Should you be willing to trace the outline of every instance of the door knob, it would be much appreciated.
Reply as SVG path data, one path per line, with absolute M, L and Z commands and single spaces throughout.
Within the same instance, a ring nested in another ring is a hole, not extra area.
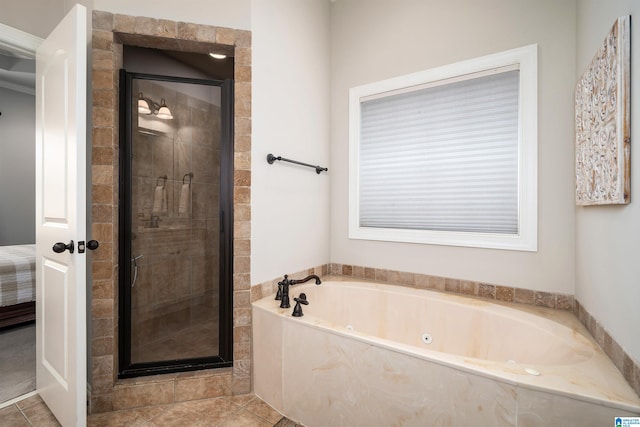
M 99 246 L 99 242 L 95 240 L 91 240 L 87 242 L 86 241 L 86 246 L 84 241 L 78 241 L 78 253 L 85 253 L 85 247 L 89 249 L 90 250 L 94 250 L 98 248 Z
M 53 251 L 57 253 L 61 253 L 65 251 L 65 250 L 69 250 L 70 254 L 74 252 L 74 243 L 72 239 L 69 244 L 66 244 L 62 242 L 58 242 L 53 245 Z

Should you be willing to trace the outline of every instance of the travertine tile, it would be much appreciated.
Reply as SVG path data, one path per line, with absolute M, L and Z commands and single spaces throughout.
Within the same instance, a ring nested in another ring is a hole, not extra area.
M 233 374 L 235 378 L 241 378 L 250 377 L 251 373 L 251 359 L 245 359 L 243 360 L 234 360 Z
M 250 170 L 251 166 L 251 153 L 249 152 L 236 152 L 234 155 L 234 166 L 237 170 L 238 169 Z
M 142 408 L 116 411 L 92 415 L 88 416 L 87 425 L 91 427 L 131 426 L 142 426 L 147 421 L 155 417 L 157 417 L 168 409 L 166 406 L 153 406 Z
M 604 349 L 607 355 L 612 361 L 619 371 L 623 372 L 624 353 L 620 345 L 613 339 L 609 333 L 605 331 L 605 344 Z
M 228 45 L 234 45 L 236 41 L 235 38 L 236 34 L 234 30 L 230 28 L 221 27 L 217 27 L 215 34 L 215 42 L 219 44 Z
M 250 360 L 252 355 L 251 350 L 251 343 L 247 342 L 242 343 L 234 343 L 234 359 L 243 360 Z
M 353 271 L 351 265 L 347 265 L 343 264 L 342 267 L 342 275 L 347 276 L 352 276 Z
M 243 407 L 256 398 L 255 394 L 251 393 L 247 393 L 249 394 L 243 394 L 226 397 L 229 400 L 240 407 Z
M 240 66 L 252 66 L 252 53 L 250 47 L 236 47 L 235 55 L 236 64 Z
M 513 301 L 519 303 L 530 304 L 534 304 L 535 300 L 535 292 L 527 289 L 515 288 L 514 298 Z
M 249 326 L 240 326 L 234 328 L 234 342 L 242 343 L 245 342 L 251 342 L 251 327 Z
M 459 293 L 460 291 L 460 280 L 456 279 L 449 278 L 445 278 L 445 290 L 449 292 Z
M 231 394 L 231 375 L 216 375 L 214 376 L 201 377 L 182 379 L 178 379 L 175 384 L 175 401 L 177 402 L 217 397 L 223 396 Z
M 257 398 L 250 401 L 244 408 L 248 411 L 268 421 L 273 424 L 277 423 L 282 417 L 282 415 L 266 403 L 260 399 Z
M 92 371 L 93 375 L 113 375 L 113 361 L 114 357 L 111 355 L 106 355 L 104 356 L 96 356 L 92 357 Z
M 431 277 L 431 276 L 423 274 L 415 274 L 414 277 L 415 282 L 415 286 L 420 289 L 428 289 L 429 287 L 429 281 Z
M 483 283 L 479 283 L 478 286 L 478 296 L 485 298 L 492 299 L 496 299 L 496 288 L 494 285 Z
M 128 15 L 115 14 L 113 20 L 113 30 L 118 32 L 127 33 L 133 33 L 135 29 L 135 17 Z
M 90 407 L 92 413 L 98 413 L 109 412 L 113 410 L 113 392 L 109 393 L 101 394 L 92 394 L 91 401 L 91 409 Z M 113 390 L 113 387 L 110 388 Z
M 476 295 L 477 293 L 477 283 L 472 281 L 462 280 L 460 282 L 460 292 L 461 294 L 472 295 Z
M 429 289 L 431 289 L 441 291 L 445 291 L 446 289 L 446 283 L 445 278 L 441 277 L 434 276 L 430 276 L 429 279 L 428 285 Z
M 102 11 L 94 10 L 92 14 L 92 25 L 93 29 L 106 30 L 111 30 L 113 26 L 113 18 L 114 18 L 113 14 L 108 12 Z
M 405 272 L 395 271 L 388 271 L 387 281 L 392 284 L 396 284 L 408 286 L 414 286 L 415 284 L 414 274 Z
M 550 308 L 555 308 L 556 304 L 555 303 L 555 294 L 546 292 L 536 291 L 535 296 L 534 305 L 539 306 Z
M 508 302 L 513 302 L 514 300 L 514 288 L 507 287 L 501 286 L 496 286 L 496 297 L 495 295 L 496 300 Z
M 352 276 L 356 278 L 364 278 L 365 276 L 365 271 L 364 267 L 358 266 L 353 266 L 352 269 Z
M 558 294 L 556 296 L 556 308 L 562 310 L 572 311 L 573 309 L 573 305 L 574 299 L 572 295 Z
M 235 30 L 235 45 L 239 47 L 251 47 L 251 41 L 252 35 L 250 31 L 244 30 Z
M 12 405 L 7 407 L 0 409 L 0 425 L 3 425 L 13 427 L 30 427 L 29 423 L 16 406 L 17 405 Z
M 216 43 L 216 38 L 217 28 L 215 27 L 203 25 L 197 25 L 195 35 L 197 41 L 201 42 L 212 43 Z
M 92 33 L 92 45 L 93 49 L 110 50 L 112 46 L 113 42 L 113 33 L 110 31 L 94 29 Z
M 236 377 L 234 376 L 232 380 L 232 392 L 235 396 L 235 394 L 245 394 L 251 392 L 252 388 L 251 377 Z
M 388 280 L 388 270 L 384 269 L 377 269 L 376 267 L 375 272 L 375 279 L 376 281 L 387 282 Z
M 233 308 L 233 322 L 234 326 L 247 326 L 251 324 L 251 308 L 241 307 L 243 308 Z
M 92 146 L 95 147 L 99 146 L 112 147 L 113 145 L 114 134 L 113 133 L 113 128 L 109 127 L 94 127 L 92 130 Z
M 30 424 L 33 426 L 49 427 L 60 426 L 60 425 L 48 408 L 44 403 L 45 402 L 40 402 L 28 407 L 23 410 L 24 416 L 28 419 Z
M 342 264 L 334 263 L 332 263 L 330 267 L 331 274 L 336 275 L 341 275 L 342 273 Z
M 134 408 L 146 406 L 152 406 L 171 403 L 174 403 L 174 386 L 173 382 L 166 382 L 162 383 L 142 384 L 127 386 L 115 386 L 114 391 L 113 406 L 115 410 Z
M 245 410 L 240 410 L 234 414 L 221 425 L 221 427 L 272 427 L 272 424 L 265 420 Z

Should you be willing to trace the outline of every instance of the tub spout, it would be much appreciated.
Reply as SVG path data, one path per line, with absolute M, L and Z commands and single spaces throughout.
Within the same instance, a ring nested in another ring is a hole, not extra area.
M 316 275 L 309 275 L 303 279 L 291 280 L 288 279 L 288 275 L 285 274 L 283 281 L 278 282 L 278 290 L 276 294 L 275 300 L 281 300 L 280 308 L 290 308 L 289 290 L 289 286 L 297 284 L 304 283 L 314 278 L 316 285 L 322 284 L 320 278 Z
M 312 279 L 315 279 L 315 284 L 320 286 L 321 282 L 320 278 L 316 275 L 310 275 L 302 279 L 296 280 L 292 280 L 290 281 L 290 285 L 301 284 L 299 283 L 304 283 Z

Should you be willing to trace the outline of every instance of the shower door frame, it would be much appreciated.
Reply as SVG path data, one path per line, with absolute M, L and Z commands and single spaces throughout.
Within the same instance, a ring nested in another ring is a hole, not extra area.
M 122 379 L 134 377 L 206 369 L 233 367 L 233 173 L 234 155 L 233 138 L 234 96 L 232 79 L 221 80 L 188 78 L 129 72 L 121 68 L 120 73 L 120 121 L 119 138 L 120 142 L 119 187 L 119 245 L 120 249 L 119 256 L 119 343 L 118 378 Z M 131 363 L 131 274 L 130 261 L 132 257 L 132 152 L 132 107 L 133 103 L 132 80 L 137 79 L 221 87 L 221 120 L 219 217 L 220 221 L 219 268 L 220 299 L 219 304 L 219 354 L 214 356 L 153 362 Z

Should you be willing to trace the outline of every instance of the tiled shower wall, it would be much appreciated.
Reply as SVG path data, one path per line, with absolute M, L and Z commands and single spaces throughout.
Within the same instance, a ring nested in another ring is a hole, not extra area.
M 90 409 L 92 413 L 233 394 L 248 393 L 251 389 L 250 229 L 251 149 L 251 35 L 249 31 L 93 11 L 92 66 L 92 236 L 102 244 L 93 256 L 91 300 L 91 357 L 89 361 L 91 372 Z M 126 380 L 117 380 L 118 328 L 118 171 L 119 160 L 118 119 L 119 70 L 122 66 L 123 44 L 142 47 L 206 53 L 214 49 L 235 56 L 234 69 L 235 90 L 234 109 L 234 251 L 233 257 L 234 315 L 233 327 L 234 345 L 234 368 L 145 377 Z

